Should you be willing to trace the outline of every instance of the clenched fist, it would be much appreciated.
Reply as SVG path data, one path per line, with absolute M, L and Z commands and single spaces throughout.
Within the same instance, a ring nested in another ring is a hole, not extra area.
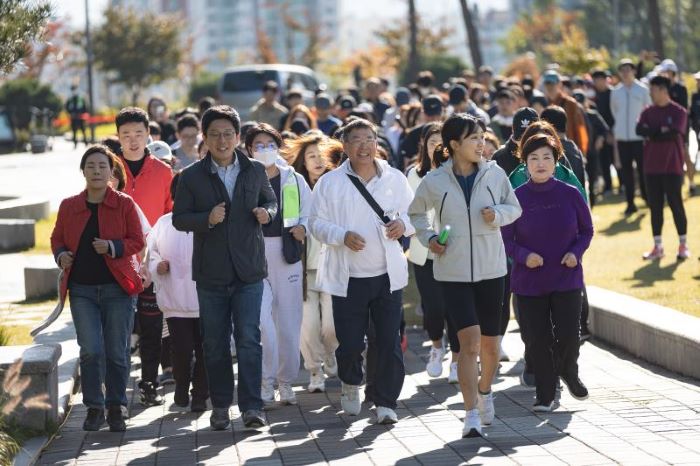
M 539 255 L 535 253 L 530 253 L 527 257 L 526 262 L 526 266 L 529 268 L 534 268 L 541 267 L 543 264 L 543 258 Z
M 225 215 L 225 202 L 221 202 L 212 209 L 209 215 L 209 219 L 208 220 L 210 225 L 213 226 L 218 224 L 224 221 Z

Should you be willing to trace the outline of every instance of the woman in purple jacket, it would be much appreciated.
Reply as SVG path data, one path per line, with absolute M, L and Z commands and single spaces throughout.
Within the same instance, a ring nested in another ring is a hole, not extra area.
M 517 295 L 521 315 L 520 323 L 531 337 L 527 350 L 533 357 L 536 382 L 536 400 L 533 410 L 537 412 L 548 412 L 552 410 L 558 377 L 565 383 L 574 398 L 581 400 L 588 398 L 588 391 L 578 376 L 579 337 L 583 282 L 582 257 L 589 246 L 593 235 L 592 219 L 587 205 L 576 189 L 554 178 L 555 163 L 563 154 L 561 142 L 550 135 L 539 133 L 521 142 L 520 158 L 526 164 L 531 177 L 528 182 L 514 191 L 522 207 L 522 216 L 513 223 L 501 229 L 508 256 L 513 260 L 511 283 L 512 292 Z

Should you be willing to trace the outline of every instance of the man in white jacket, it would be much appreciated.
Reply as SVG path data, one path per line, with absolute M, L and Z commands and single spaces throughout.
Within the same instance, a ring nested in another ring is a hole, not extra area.
M 343 146 L 348 158 L 339 168 L 322 177 L 314 189 L 309 225 L 312 235 L 325 245 L 321 255 L 317 277 L 317 288 L 332 295 L 335 326 L 339 346 L 336 352 L 339 377 L 342 383 L 341 405 L 346 414 L 357 415 L 361 408 L 359 387 L 362 380 L 362 353 L 365 347 L 364 340 L 371 318 L 376 332 L 377 357 L 376 384 L 372 400 L 377 408 L 377 422 L 385 424 L 397 422 L 396 403 L 402 387 L 405 374 L 400 343 L 400 329 L 402 302 L 402 290 L 408 283 L 407 263 L 399 238 L 415 233 L 406 213 L 413 196 L 405 175 L 377 158 L 377 128 L 367 120 L 359 119 L 351 122 L 343 129 Z M 382 220 L 360 192 L 361 185 L 383 210 Z
M 651 104 L 648 87 L 635 78 L 635 64 L 629 59 L 622 59 L 618 66 L 618 71 L 621 81 L 611 92 L 611 111 L 614 118 L 614 132 L 621 165 L 621 182 L 624 187 L 627 204 L 625 215 L 631 215 L 637 211 L 634 201 L 635 190 L 634 163 L 638 173 L 641 195 L 646 201 L 646 193 L 643 170 L 643 138 L 637 135 L 635 128 L 640 115 L 645 108 Z

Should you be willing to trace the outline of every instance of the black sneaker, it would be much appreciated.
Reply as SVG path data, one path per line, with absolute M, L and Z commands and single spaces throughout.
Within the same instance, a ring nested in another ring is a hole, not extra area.
M 588 398 L 589 394 L 587 389 L 580 379 L 576 376 L 577 377 L 560 377 L 561 381 L 566 385 L 568 390 L 572 397 L 578 400 L 585 400 Z
M 173 376 L 172 370 L 166 370 L 161 374 L 160 374 L 158 378 L 160 386 L 161 385 L 175 384 L 175 380 Z
M 638 210 L 638 208 L 634 205 L 629 205 L 624 212 L 625 217 L 626 216 L 629 216 L 637 212 Z
M 230 423 L 229 408 L 213 408 L 212 413 L 210 417 L 210 425 L 213 430 L 218 431 L 227 429 Z
M 83 424 L 83 431 L 99 431 L 101 427 L 105 422 L 105 418 L 104 409 L 98 408 L 88 408 L 87 416 Z
M 139 391 L 140 401 L 142 405 L 147 406 L 155 406 L 162 405 L 164 402 L 163 398 L 158 394 L 156 388 L 152 382 L 145 382 L 141 381 L 139 384 Z
M 588 329 L 587 328 L 583 328 L 581 329 L 580 338 L 580 342 L 584 342 L 590 339 L 592 335 Z
M 188 390 L 189 387 L 185 386 L 184 389 L 176 384 L 176 387 L 174 393 L 174 403 L 178 406 L 184 408 L 189 407 L 190 401 Z
M 247 410 L 243 415 L 243 423 L 246 428 L 255 429 L 261 428 L 265 426 L 265 422 L 262 411 L 258 410 Z
M 191 412 L 196 413 L 204 412 L 207 410 L 207 406 L 206 399 L 192 398 L 190 409 Z
M 111 406 L 108 408 L 107 421 L 108 425 L 111 432 L 124 432 L 126 429 L 126 423 L 123 416 L 121 406 Z
M 537 413 L 544 413 L 553 411 L 554 401 L 551 401 L 547 403 L 543 402 L 539 400 L 536 400 L 532 410 Z

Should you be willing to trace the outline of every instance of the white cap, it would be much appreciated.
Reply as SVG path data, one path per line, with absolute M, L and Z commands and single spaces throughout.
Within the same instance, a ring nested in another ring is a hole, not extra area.
M 163 160 L 172 160 L 172 152 L 169 145 L 163 141 L 155 141 L 147 145 L 148 150 L 157 158 Z
M 660 66 L 661 71 L 668 72 L 678 73 L 678 68 L 675 62 L 671 59 L 664 59 L 659 66 Z
M 699 80 L 700 80 L 700 71 L 698 72 L 693 75 L 694 77 L 694 79 Z

